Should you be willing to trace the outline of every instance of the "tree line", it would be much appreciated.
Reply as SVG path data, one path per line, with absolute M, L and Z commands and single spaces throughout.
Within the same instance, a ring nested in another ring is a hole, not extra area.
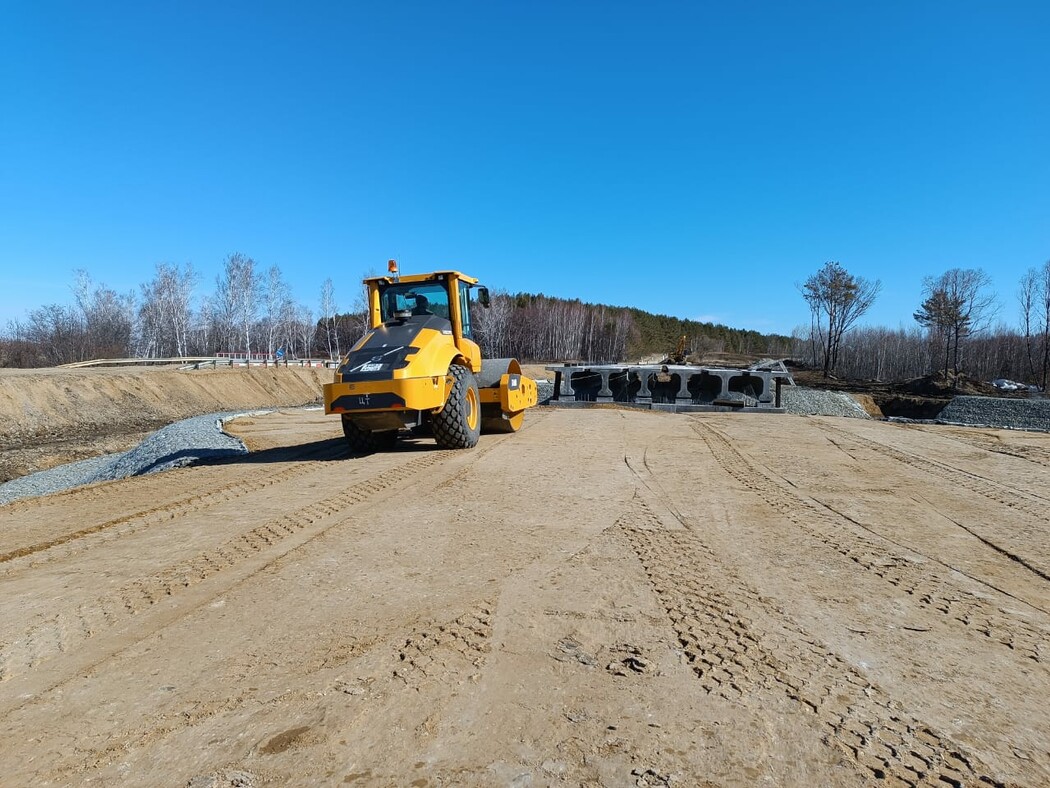
M 279 349 L 287 356 L 305 358 L 321 354 L 334 358 L 360 336 L 364 326 L 363 298 L 358 294 L 350 311 L 339 313 L 331 278 L 321 285 L 318 312 L 292 298 L 291 290 L 278 265 L 263 266 L 242 252 L 227 256 L 211 290 L 198 299 L 194 297 L 200 277 L 191 265 L 157 264 L 152 278 L 133 292 L 119 293 L 102 283 L 96 283 L 86 271 L 75 271 L 72 304 L 50 304 L 29 310 L 25 319 L 12 321 L 0 335 L 0 366 L 31 367 L 58 365 L 99 358 L 160 358 L 230 354 L 275 355 Z
M 227 256 L 211 290 L 195 300 L 200 277 L 191 265 L 157 264 L 153 277 L 135 292 L 120 294 L 81 271 L 75 272 L 73 304 L 51 304 L 32 309 L 24 320 L 12 321 L 0 336 L 0 366 L 50 366 L 98 358 L 210 356 L 223 353 L 273 356 L 281 348 L 287 357 L 338 359 L 363 333 L 368 323 L 363 291 L 358 290 L 349 309 L 340 310 L 331 278 L 321 284 L 316 311 L 292 299 L 290 290 L 278 266 L 261 267 L 253 258 L 237 253 Z M 684 335 L 688 353 L 697 354 L 713 351 L 783 355 L 789 352 L 792 338 L 654 314 L 636 308 L 608 306 L 536 294 L 496 292 L 488 309 L 474 307 L 475 336 L 488 357 L 513 356 L 524 360 L 612 362 L 649 355 L 666 355 Z
M 1003 378 L 1033 384 L 1045 390 L 1050 374 L 1050 259 L 1041 266 L 1029 269 L 1022 277 L 1017 292 L 1019 327 L 996 321 L 1000 304 L 996 293 L 991 290 L 991 278 L 981 269 L 951 269 L 937 276 L 926 276 L 913 318 L 916 325 L 893 330 L 879 327 L 854 327 L 858 319 L 870 309 L 881 289 L 881 283 L 850 274 L 839 262 L 829 261 L 798 288 L 810 309 L 810 326 L 795 331 L 794 356 L 822 369 L 826 376 L 834 375 L 882 381 L 896 381 L 938 373 L 947 379 L 964 373 L 979 379 Z
M 924 280 L 910 327 L 890 328 L 856 325 L 881 293 L 881 284 L 850 273 L 840 262 L 830 261 L 798 286 L 811 320 L 788 337 L 650 313 L 633 307 L 617 307 L 537 294 L 494 292 L 489 309 L 473 309 L 475 337 L 489 357 L 513 356 L 523 360 L 611 362 L 668 356 L 682 340 L 687 354 L 695 358 L 714 352 L 792 358 L 823 370 L 824 374 L 891 382 L 938 372 L 946 377 L 964 373 L 982 379 L 1007 378 L 1046 387 L 1050 373 L 1050 260 L 1023 275 L 1017 290 L 1018 325 L 996 322 L 998 301 L 989 276 L 979 269 L 953 269 Z M 81 271 L 75 273 L 72 304 L 50 304 L 30 310 L 25 319 L 12 321 L 0 335 L 0 366 L 47 366 L 99 358 L 133 357 L 160 358 L 230 353 L 273 356 L 280 348 L 287 357 L 338 359 L 363 333 L 367 324 L 364 296 L 355 280 L 350 308 L 339 308 L 331 278 L 320 285 L 316 310 L 295 300 L 278 266 L 263 266 L 241 252 L 227 256 L 211 290 L 196 298 L 200 277 L 191 265 L 157 264 L 152 278 L 133 292 L 120 294 Z

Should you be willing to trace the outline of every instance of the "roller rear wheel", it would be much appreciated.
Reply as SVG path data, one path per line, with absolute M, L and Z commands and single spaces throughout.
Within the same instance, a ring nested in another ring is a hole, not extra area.
M 392 449 L 396 445 L 397 430 L 373 431 L 362 428 L 352 420 L 344 417 L 342 421 L 344 434 L 351 454 L 356 455 L 367 455 L 379 451 Z

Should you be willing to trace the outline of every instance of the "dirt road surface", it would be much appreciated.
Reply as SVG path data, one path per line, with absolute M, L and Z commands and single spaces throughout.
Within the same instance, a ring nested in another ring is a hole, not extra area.
M 1050 435 L 776 415 L 674 414 L 604 410 L 532 412 L 518 435 L 484 436 L 475 451 L 441 451 L 424 439 L 364 460 L 346 457 L 336 421 L 317 412 L 278 412 L 238 424 L 254 453 L 236 461 L 121 481 L 0 508 L 0 718 L 0 782 L 5 785 L 250 786 L 307 785 L 1050 785 Z

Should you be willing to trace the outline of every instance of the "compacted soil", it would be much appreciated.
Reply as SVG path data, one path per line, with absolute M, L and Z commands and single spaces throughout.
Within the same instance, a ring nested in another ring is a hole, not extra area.
M 6 785 L 251 786 L 316 785 L 942 785 L 1047 785 L 1050 776 L 1050 435 L 791 416 L 536 409 L 516 435 L 484 436 L 473 451 L 442 451 L 423 438 L 368 458 L 347 457 L 338 422 L 316 411 L 276 412 L 231 424 L 253 453 L 233 461 L 125 480 L 0 507 L 0 782 Z

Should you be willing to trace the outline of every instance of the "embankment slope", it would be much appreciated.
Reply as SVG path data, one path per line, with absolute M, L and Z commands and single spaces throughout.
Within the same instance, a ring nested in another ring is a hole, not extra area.
M 82 369 L 0 370 L 0 482 L 69 461 L 131 447 L 147 433 L 177 420 L 217 411 L 305 405 L 320 402 L 321 386 L 331 378 L 331 371 L 321 368 L 242 368 L 199 371 L 144 367 L 115 369 Z

